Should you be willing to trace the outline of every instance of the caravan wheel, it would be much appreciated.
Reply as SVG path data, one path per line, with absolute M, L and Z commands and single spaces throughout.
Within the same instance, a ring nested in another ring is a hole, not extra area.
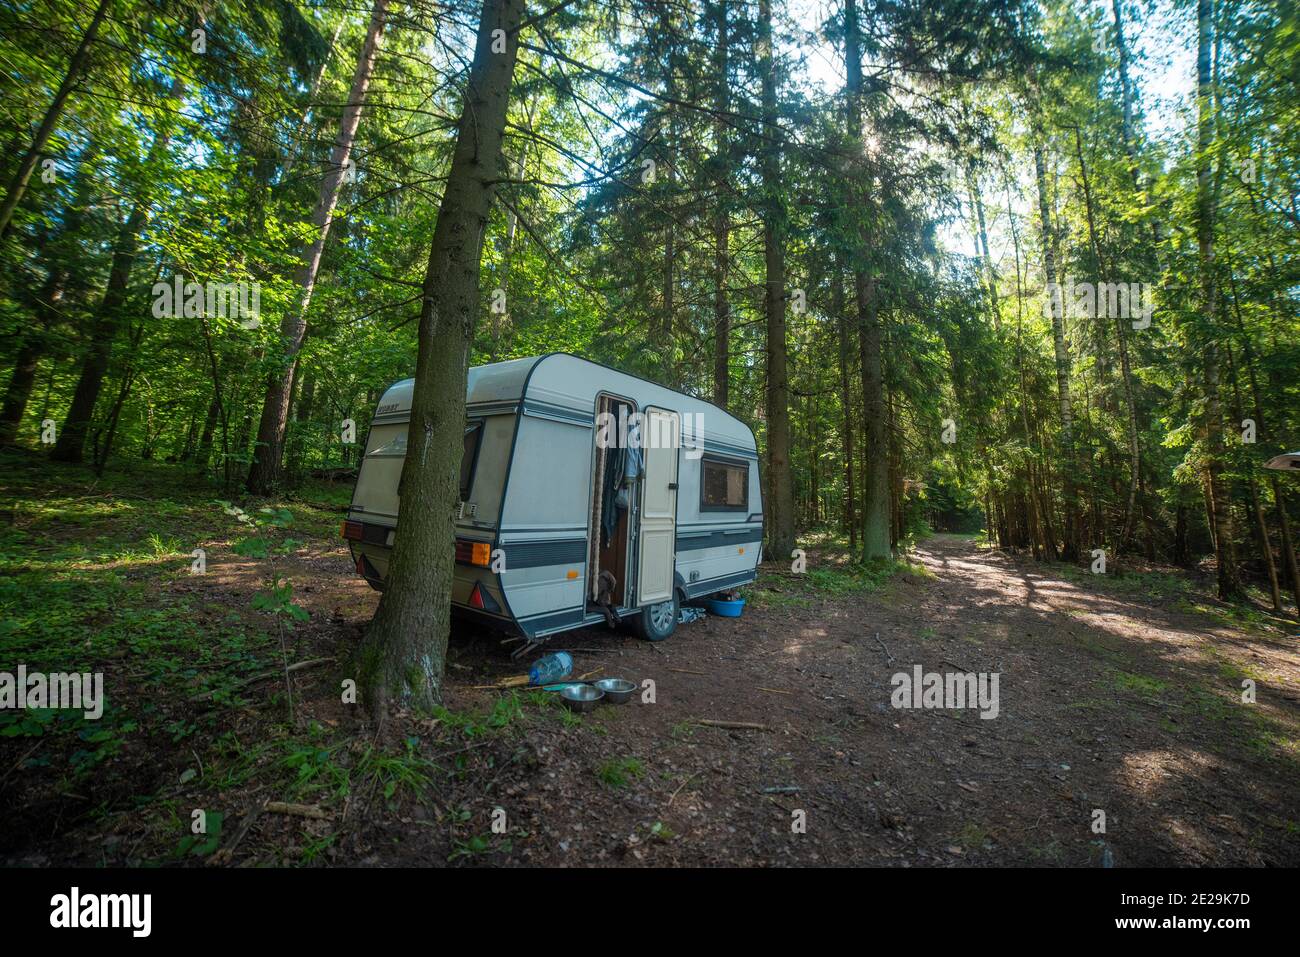
M 672 599 L 655 605 L 647 606 L 640 611 L 635 620 L 636 628 L 642 638 L 652 641 L 662 641 L 669 637 L 674 631 L 677 623 L 679 607 L 678 597 L 675 593 Z

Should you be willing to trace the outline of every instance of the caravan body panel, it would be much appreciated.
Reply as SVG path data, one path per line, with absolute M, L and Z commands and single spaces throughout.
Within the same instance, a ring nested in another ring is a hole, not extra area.
M 495 569 L 457 562 L 452 590 L 452 607 L 535 639 L 601 619 L 588 603 L 588 557 L 591 544 L 592 479 L 596 460 L 596 398 L 605 394 L 631 403 L 640 413 L 654 406 L 674 422 L 681 447 L 655 455 L 654 482 L 678 487 L 643 491 L 653 539 L 651 554 L 663 558 L 656 582 L 644 581 L 646 602 L 664 592 L 663 571 L 670 569 L 670 587 L 686 600 L 753 581 L 760 558 L 763 523 L 759 468 L 753 432 L 744 423 L 710 403 L 571 355 L 558 353 L 473 368 L 469 373 L 466 412 L 468 493 L 456 516 L 456 540 L 490 545 Z M 413 380 L 403 380 L 388 389 L 378 404 L 348 519 L 365 525 L 365 539 L 351 543 L 359 571 L 381 589 L 399 511 L 398 483 L 404 458 Z M 468 604 L 476 585 L 485 608 Z

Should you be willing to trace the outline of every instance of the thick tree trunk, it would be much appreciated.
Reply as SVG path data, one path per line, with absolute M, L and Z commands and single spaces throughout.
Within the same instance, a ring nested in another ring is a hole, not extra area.
M 778 122 L 776 72 L 770 0 L 760 0 L 759 15 L 758 53 L 764 134 L 760 157 L 764 210 L 764 238 L 767 381 L 766 400 L 768 439 L 768 526 L 769 558 L 787 561 L 796 542 L 793 485 L 790 456 L 789 393 L 787 366 L 785 271 L 786 212 L 782 196 L 780 130 Z
M 871 238 L 865 224 L 859 222 L 857 240 L 859 261 L 854 270 L 854 289 L 859 322 L 859 349 L 862 379 L 864 427 L 864 460 L 861 525 L 863 560 L 890 557 L 891 503 L 889 484 L 889 458 L 887 440 L 887 423 L 883 381 L 882 336 L 879 319 L 875 276 L 870 271 Z M 868 168 L 864 137 L 863 81 L 858 13 L 855 0 L 847 0 L 845 7 L 846 90 L 848 94 L 850 135 L 855 144 L 858 183 L 862 196 L 851 197 L 851 203 L 865 203 L 869 200 L 871 174 Z
M 388 0 L 374 0 L 370 21 L 353 78 L 347 103 L 342 112 L 339 129 L 311 220 L 314 228 L 313 242 L 305 252 L 295 279 L 299 292 L 296 304 L 283 318 L 280 329 L 283 351 L 283 364 L 269 379 L 263 404 L 254 457 L 247 480 L 247 490 L 253 494 L 266 495 L 277 487 L 281 479 L 284 444 L 294 372 L 307 327 L 307 313 L 344 174 L 347 168 L 384 28 Z
M 456 143 L 431 246 L 419 323 L 419 347 L 405 462 L 403 466 L 401 510 L 386 587 L 360 652 L 360 676 L 367 702 L 377 715 L 391 699 L 425 709 L 440 701 L 449 623 L 455 507 L 459 491 L 469 354 L 479 303 L 479 278 L 483 241 L 496 180 L 501 176 L 502 142 L 525 0 L 484 0 Z
M 1197 134 L 1198 157 L 1196 218 L 1202 323 L 1208 331 L 1203 346 L 1207 447 L 1207 488 L 1218 570 L 1218 595 L 1223 600 L 1235 600 L 1242 595 L 1235 545 L 1235 530 L 1230 499 L 1223 478 L 1225 456 L 1217 333 L 1218 314 L 1216 264 L 1214 238 L 1215 207 L 1212 184 L 1213 172 L 1210 151 L 1214 137 L 1213 98 L 1211 71 L 1211 55 L 1213 32 L 1213 0 L 1197 0 L 1197 107 L 1198 111 Z
M 70 94 L 79 81 L 89 58 L 90 46 L 110 8 L 112 0 L 101 0 L 90 23 L 70 61 L 66 72 L 28 150 L 19 164 L 10 182 L 0 209 L 0 239 L 8 234 L 14 213 L 25 192 L 45 146 L 57 125 Z

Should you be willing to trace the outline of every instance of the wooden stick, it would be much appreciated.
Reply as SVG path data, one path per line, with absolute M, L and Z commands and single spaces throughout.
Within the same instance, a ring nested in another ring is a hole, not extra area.
M 698 719 L 693 723 L 702 726 L 726 729 L 771 731 L 772 729 L 768 726 L 763 724 L 750 722 L 725 721 L 702 719 Z
M 699 671 L 686 669 L 668 668 L 667 670 L 671 672 L 709 677 L 709 674 Z
M 794 695 L 792 691 L 770 688 L 759 686 L 757 690 L 765 692 L 786 695 Z
M 266 812 L 275 813 L 314 819 L 327 820 L 333 816 L 319 807 L 285 802 L 268 802 L 265 807 Z
M 203 701 L 211 698 L 221 691 L 232 691 L 270 678 L 307 669 L 336 660 L 332 657 L 307 660 L 293 664 L 284 669 L 252 676 L 238 681 L 232 685 L 222 689 L 216 689 L 198 694 L 188 699 L 192 703 Z
M 667 807 L 671 807 L 677 796 L 684 787 L 691 781 L 698 776 L 700 772 L 694 772 L 685 779 L 677 788 L 670 797 Z

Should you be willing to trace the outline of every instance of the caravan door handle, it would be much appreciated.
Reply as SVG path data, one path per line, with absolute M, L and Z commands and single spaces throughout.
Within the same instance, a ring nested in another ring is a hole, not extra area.
M 674 482 L 670 482 L 666 487 L 670 490 L 678 490 L 678 483 Z

